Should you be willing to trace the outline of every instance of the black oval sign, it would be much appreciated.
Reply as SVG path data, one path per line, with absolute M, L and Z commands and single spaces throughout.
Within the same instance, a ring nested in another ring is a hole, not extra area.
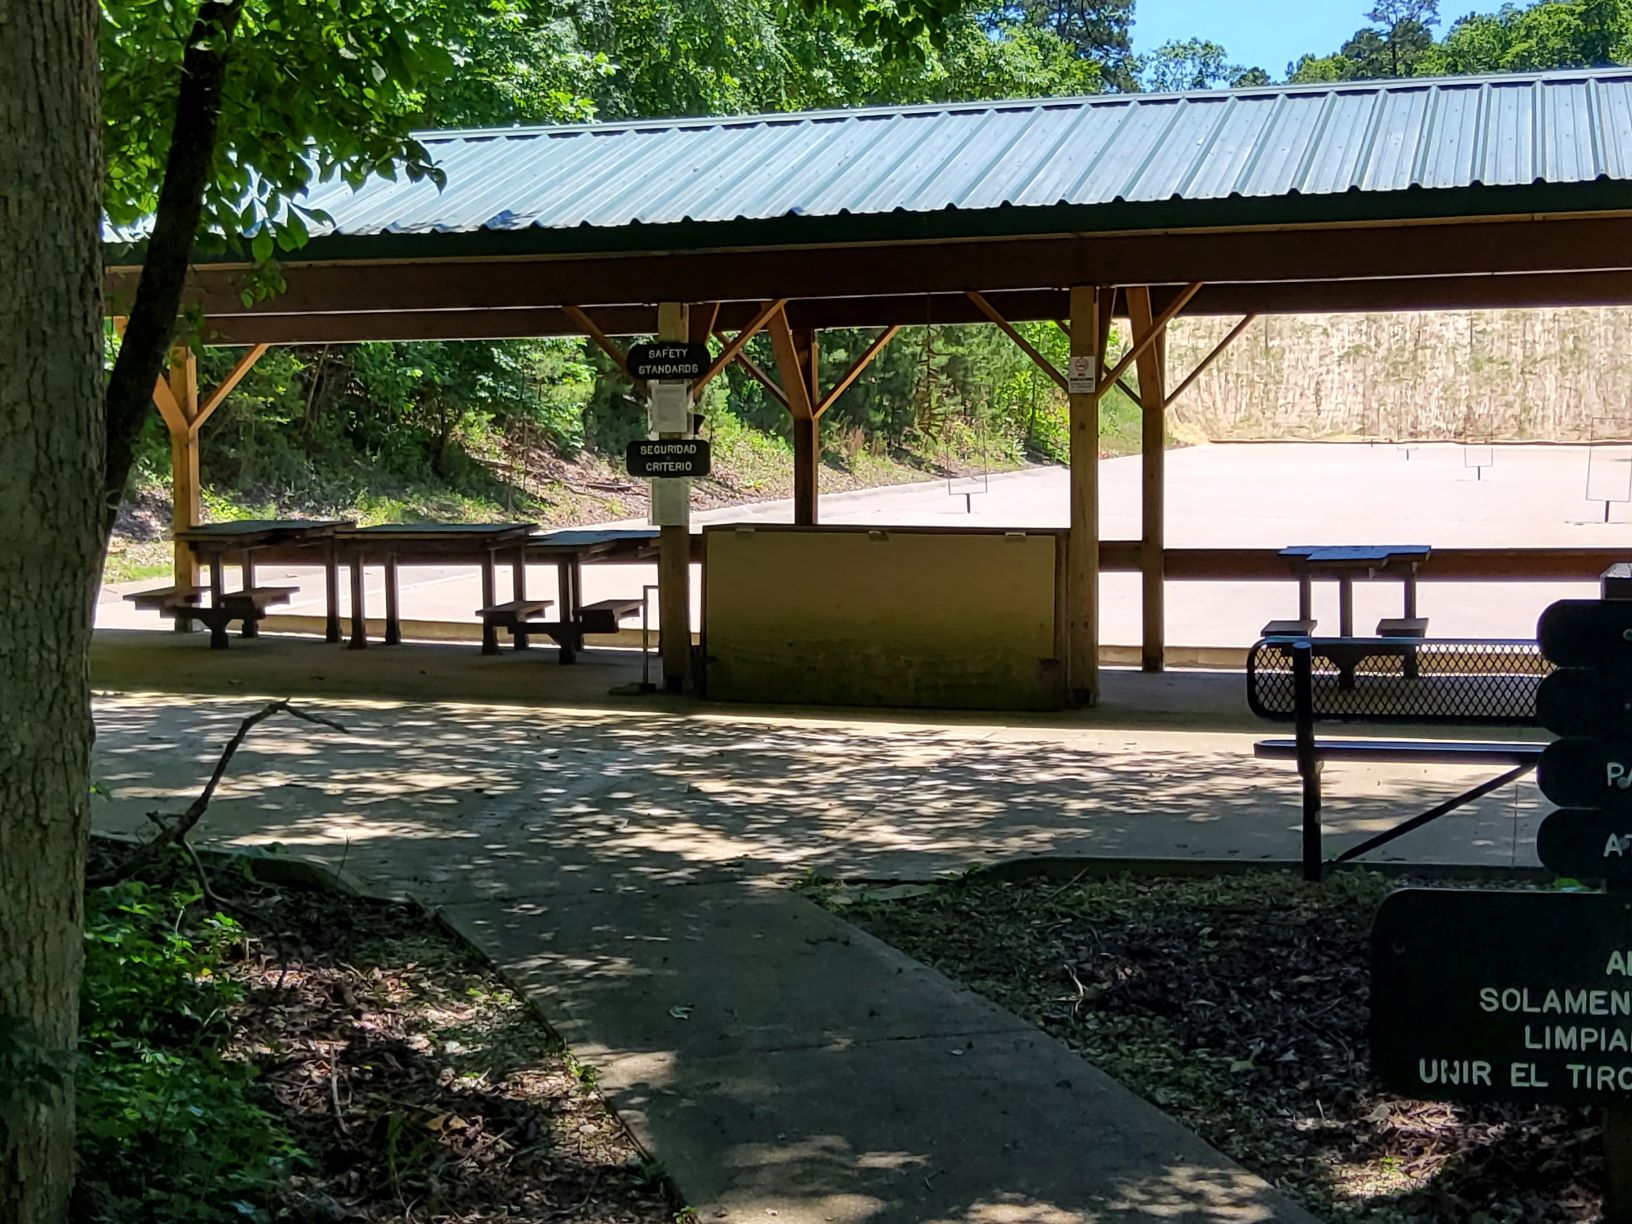
M 630 475 L 645 478 L 704 477 L 711 472 L 711 452 L 709 442 L 699 439 L 647 439 L 631 442 L 626 450 L 626 464 Z
M 1554 603 L 1545 610 L 1538 623 L 1538 638 L 1544 657 L 1560 667 L 1632 667 L 1632 600 L 1562 600 Z
M 1632 672 L 1565 668 L 1554 672 L 1542 680 L 1537 693 L 1537 719 L 1543 727 L 1561 736 L 1632 738 Z
M 630 375 L 637 379 L 663 381 L 689 381 L 697 379 L 709 368 L 712 359 L 707 344 L 682 342 L 659 342 L 638 343 L 629 349 L 627 357 Z
M 1549 800 L 1562 807 L 1632 811 L 1632 741 L 1621 739 L 1606 741 L 1590 739 L 1565 739 L 1549 745 L 1541 756 L 1536 775 L 1538 787 Z
M 1632 881 L 1632 814 L 1589 810 L 1563 809 L 1549 814 L 1540 825 L 1537 836 L 1537 856 L 1548 869 L 1561 875 L 1582 879 L 1621 882 Z

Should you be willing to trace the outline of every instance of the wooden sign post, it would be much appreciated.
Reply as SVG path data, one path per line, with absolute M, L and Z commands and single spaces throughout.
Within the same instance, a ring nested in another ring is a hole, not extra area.
M 1373 1064 L 1378 1077 L 1392 1089 L 1422 1099 L 1594 1105 L 1604 1110 L 1606 1176 L 1604 1220 L 1610 1224 L 1632 1224 L 1632 599 L 1556 602 L 1542 615 L 1537 632 L 1544 656 L 1558 667 L 1542 684 L 1537 707 L 1543 726 L 1564 737 L 1548 747 L 1537 769 L 1538 787 L 1558 807 L 1539 827 L 1537 849 L 1543 864 L 1562 877 L 1606 883 L 1604 893 L 1404 889 L 1384 900 L 1373 929 Z

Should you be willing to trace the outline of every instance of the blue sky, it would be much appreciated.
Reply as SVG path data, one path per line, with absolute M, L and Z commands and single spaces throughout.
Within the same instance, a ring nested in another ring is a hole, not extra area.
M 1283 78 L 1287 64 L 1308 51 L 1324 54 L 1336 50 L 1357 29 L 1365 24 L 1364 14 L 1371 6 L 1370 0 L 1137 0 L 1134 41 L 1137 52 L 1149 52 L 1167 41 L 1199 36 L 1224 45 L 1234 63 L 1265 68 L 1275 80 Z M 1472 11 L 1492 11 L 1500 7 L 1500 0 L 1469 4 L 1468 0 L 1440 0 L 1441 34 L 1453 20 Z

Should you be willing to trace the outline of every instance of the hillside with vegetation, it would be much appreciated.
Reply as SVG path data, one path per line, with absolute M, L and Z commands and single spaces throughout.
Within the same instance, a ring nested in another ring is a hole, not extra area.
M 1626 307 L 1264 317 L 1257 320 L 1173 406 L 1170 427 L 1182 437 L 1221 440 L 1343 439 L 1585 442 L 1632 437 L 1632 355 L 1625 342 L 1632 316 Z M 1182 372 L 1201 360 L 1234 324 L 1232 319 L 1181 320 L 1170 330 L 1169 359 Z
M 1340 49 L 1306 54 L 1279 73 L 1233 62 L 1224 46 L 1195 38 L 1134 55 L 1135 0 L 976 0 L 906 45 L 868 37 L 844 10 L 766 0 L 605 0 L 569 7 L 503 1 L 490 5 L 451 5 L 449 71 L 403 95 L 422 128 L 798 110 L 807 108 L 1514 71 L 1632 60 L 1632 0 L 1545 0 L 1464 18 L 1440 31 L 1436 0 L 1378 0 Z M 337 513 L 369 521 L 430 517 L 578 522 L 643 516 L 644 489 L 620 471 L 623 446 L 643 430 L 643 411 L 613 363 L 584 340 L 295 346 L 269 352 L 202 432 L 207 516 Z M 1589 437 L 1592 417 L 1614 415 L 1627 364 L 1618 347 L 1619 314 L 1566 312 L 1263 320 L 1188 394 L 1174 418 L 1180 437 L 1418 436 Z M 1065 396 L 1006 338 L 990 327 L 907 328 L 824 419 L 824 488 L 860 487 L 1065 457 Z M 709 386 L 701 407 L 716 450 L 716 475 L 698 490 L 705 506 L 789 495 L 792 449 L 786 412 L 747 373 L 735 368 Z M 157 417 L 147 423 L 108 576 L 133 578 L 164 566 L 169 448 Z M 1113 393 L 1102 426 L 1106 454 L 1126 453 L 1137 445 L 1137 408 Z M 1200 320 L 1177 328 L 1171 357 L 1176 370 L 1200 356 L 1226 324 Z M 873 334 L 829 331 L 821 336 L 824 366 L 841 370 Z M 1066 341 L 1051 323 L 1024 327 L 1032 343 L 1061 360 Z M 231 363 L 231 353 L 206 352 L 200 377 L 207 384 Z M 747 350 L 762 368 L 775 366 L 761 339 Z M 127 77 L 112 73 L 106 88 L 116 95 Z

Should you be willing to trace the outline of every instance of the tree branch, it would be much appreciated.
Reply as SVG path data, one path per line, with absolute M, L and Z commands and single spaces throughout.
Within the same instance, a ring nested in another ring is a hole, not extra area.
M 349 733 L 344 725 L 323 716 L 294 707 L 287 698 L 272 703 L 244 719 L 225 747 L 200 795 L 180 814 L 167 817 L 149 812 L 149 817 L 162 829 L 153 839 L 137 848 L 123 863 L 87 882 L 92 888 L 120 882 L 129 878 L 154 861 L 162 850 L 176 843 L 186 847 L 185 837 L 203 818 L 237 751 L 253 728 L 273 715 L 281 713 L 344 733 Z
M 208 0 L 201 6 L 183 55 L 177 105 L 163 180 L 140 279 L 128 317 L 123 340 L 106 388 L 107 444 L 104 466 L 102 530 L 105 544 L 127 484 L 139 435 L 174 336 L 189 264 L 203 214 L 205 192 L 213 172 L 230 44 L 246 0 Z

